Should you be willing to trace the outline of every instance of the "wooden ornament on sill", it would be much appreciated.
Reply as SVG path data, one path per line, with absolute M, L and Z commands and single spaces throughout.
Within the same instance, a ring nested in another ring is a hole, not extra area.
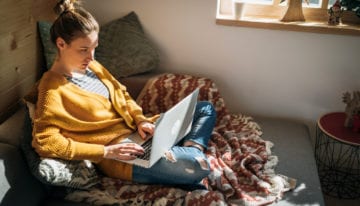
M 336 0 L 334 4 L 329 8 L 328 12 L 329 16 L 328 23 L 330 25 L 339 25 L 341 22 L 341 17 L 343 12 L 343 8 L 342 10 L 340 2 L 339 0 Z
M 360 91 L 353 91 L 353 95 L 351 96 L 350 92 L 345 92 L 343 95 L 342 100 L 346 105 L 345 110 L 346 118 L 344 124 L 345 127 L 350 127 L 354 126 L 354 116 L 356 116 L 356 118 L 360 116 L 357 115 L 360 115 Z
M 288 22 L 301 21 L 305 21 L 305 16 L 304 18 L 302 7 L 302 0 L 288 0 L 288 8 L 284 16 L 281 20 L 283 22 Z

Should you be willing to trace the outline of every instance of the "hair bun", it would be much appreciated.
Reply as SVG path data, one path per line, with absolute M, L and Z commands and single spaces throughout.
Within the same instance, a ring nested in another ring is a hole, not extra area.
M 60 15 L 65 12 L 72 11 L 76 10 L 74 5 L 76 1 L 77 0 L 59 0 L 59 1 L 56 5 L 54 9 L 55 13 L 59 15 Z

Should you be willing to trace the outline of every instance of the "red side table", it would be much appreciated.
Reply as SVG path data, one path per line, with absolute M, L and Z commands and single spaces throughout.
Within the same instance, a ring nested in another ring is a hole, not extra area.
M 360 133 L 355 132 L 350 128 L 343 127 L 346 115 L 342 112 L 335 112 L 323 115 L 319 120 L 317 124 L 316 134 L 315 155 L 316 161 L 317 163 L 319 176 L 323 192 L 330 196 L 347 199 L 352 199 L 360 197 Z

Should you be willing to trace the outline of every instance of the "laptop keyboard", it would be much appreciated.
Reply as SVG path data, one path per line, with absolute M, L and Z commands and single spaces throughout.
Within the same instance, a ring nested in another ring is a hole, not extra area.
M 144 143 L 141 145 L 144 149 L 144 154 L 137 157 L 140 159 L 147 160 L 151 159 L 150 158 L 151 150 L 152 146 L 152 142 L 150 138 L 149 140 Z

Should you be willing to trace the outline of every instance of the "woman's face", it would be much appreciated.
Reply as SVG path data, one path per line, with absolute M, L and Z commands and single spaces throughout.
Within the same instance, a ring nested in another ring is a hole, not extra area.
M 98 32 L 94 31 L 86 36 L 77 38 L 68 44 L 61 38 L 58 38 L 57 44 L 59 49 L 59 57 L 61 62 L 65 64 L 65 68 L 71 72 L 74 71 L 81 71 L 86 69 L 91 61 L 94 60 L 94 55 L 95 49 L 98 45 Z

